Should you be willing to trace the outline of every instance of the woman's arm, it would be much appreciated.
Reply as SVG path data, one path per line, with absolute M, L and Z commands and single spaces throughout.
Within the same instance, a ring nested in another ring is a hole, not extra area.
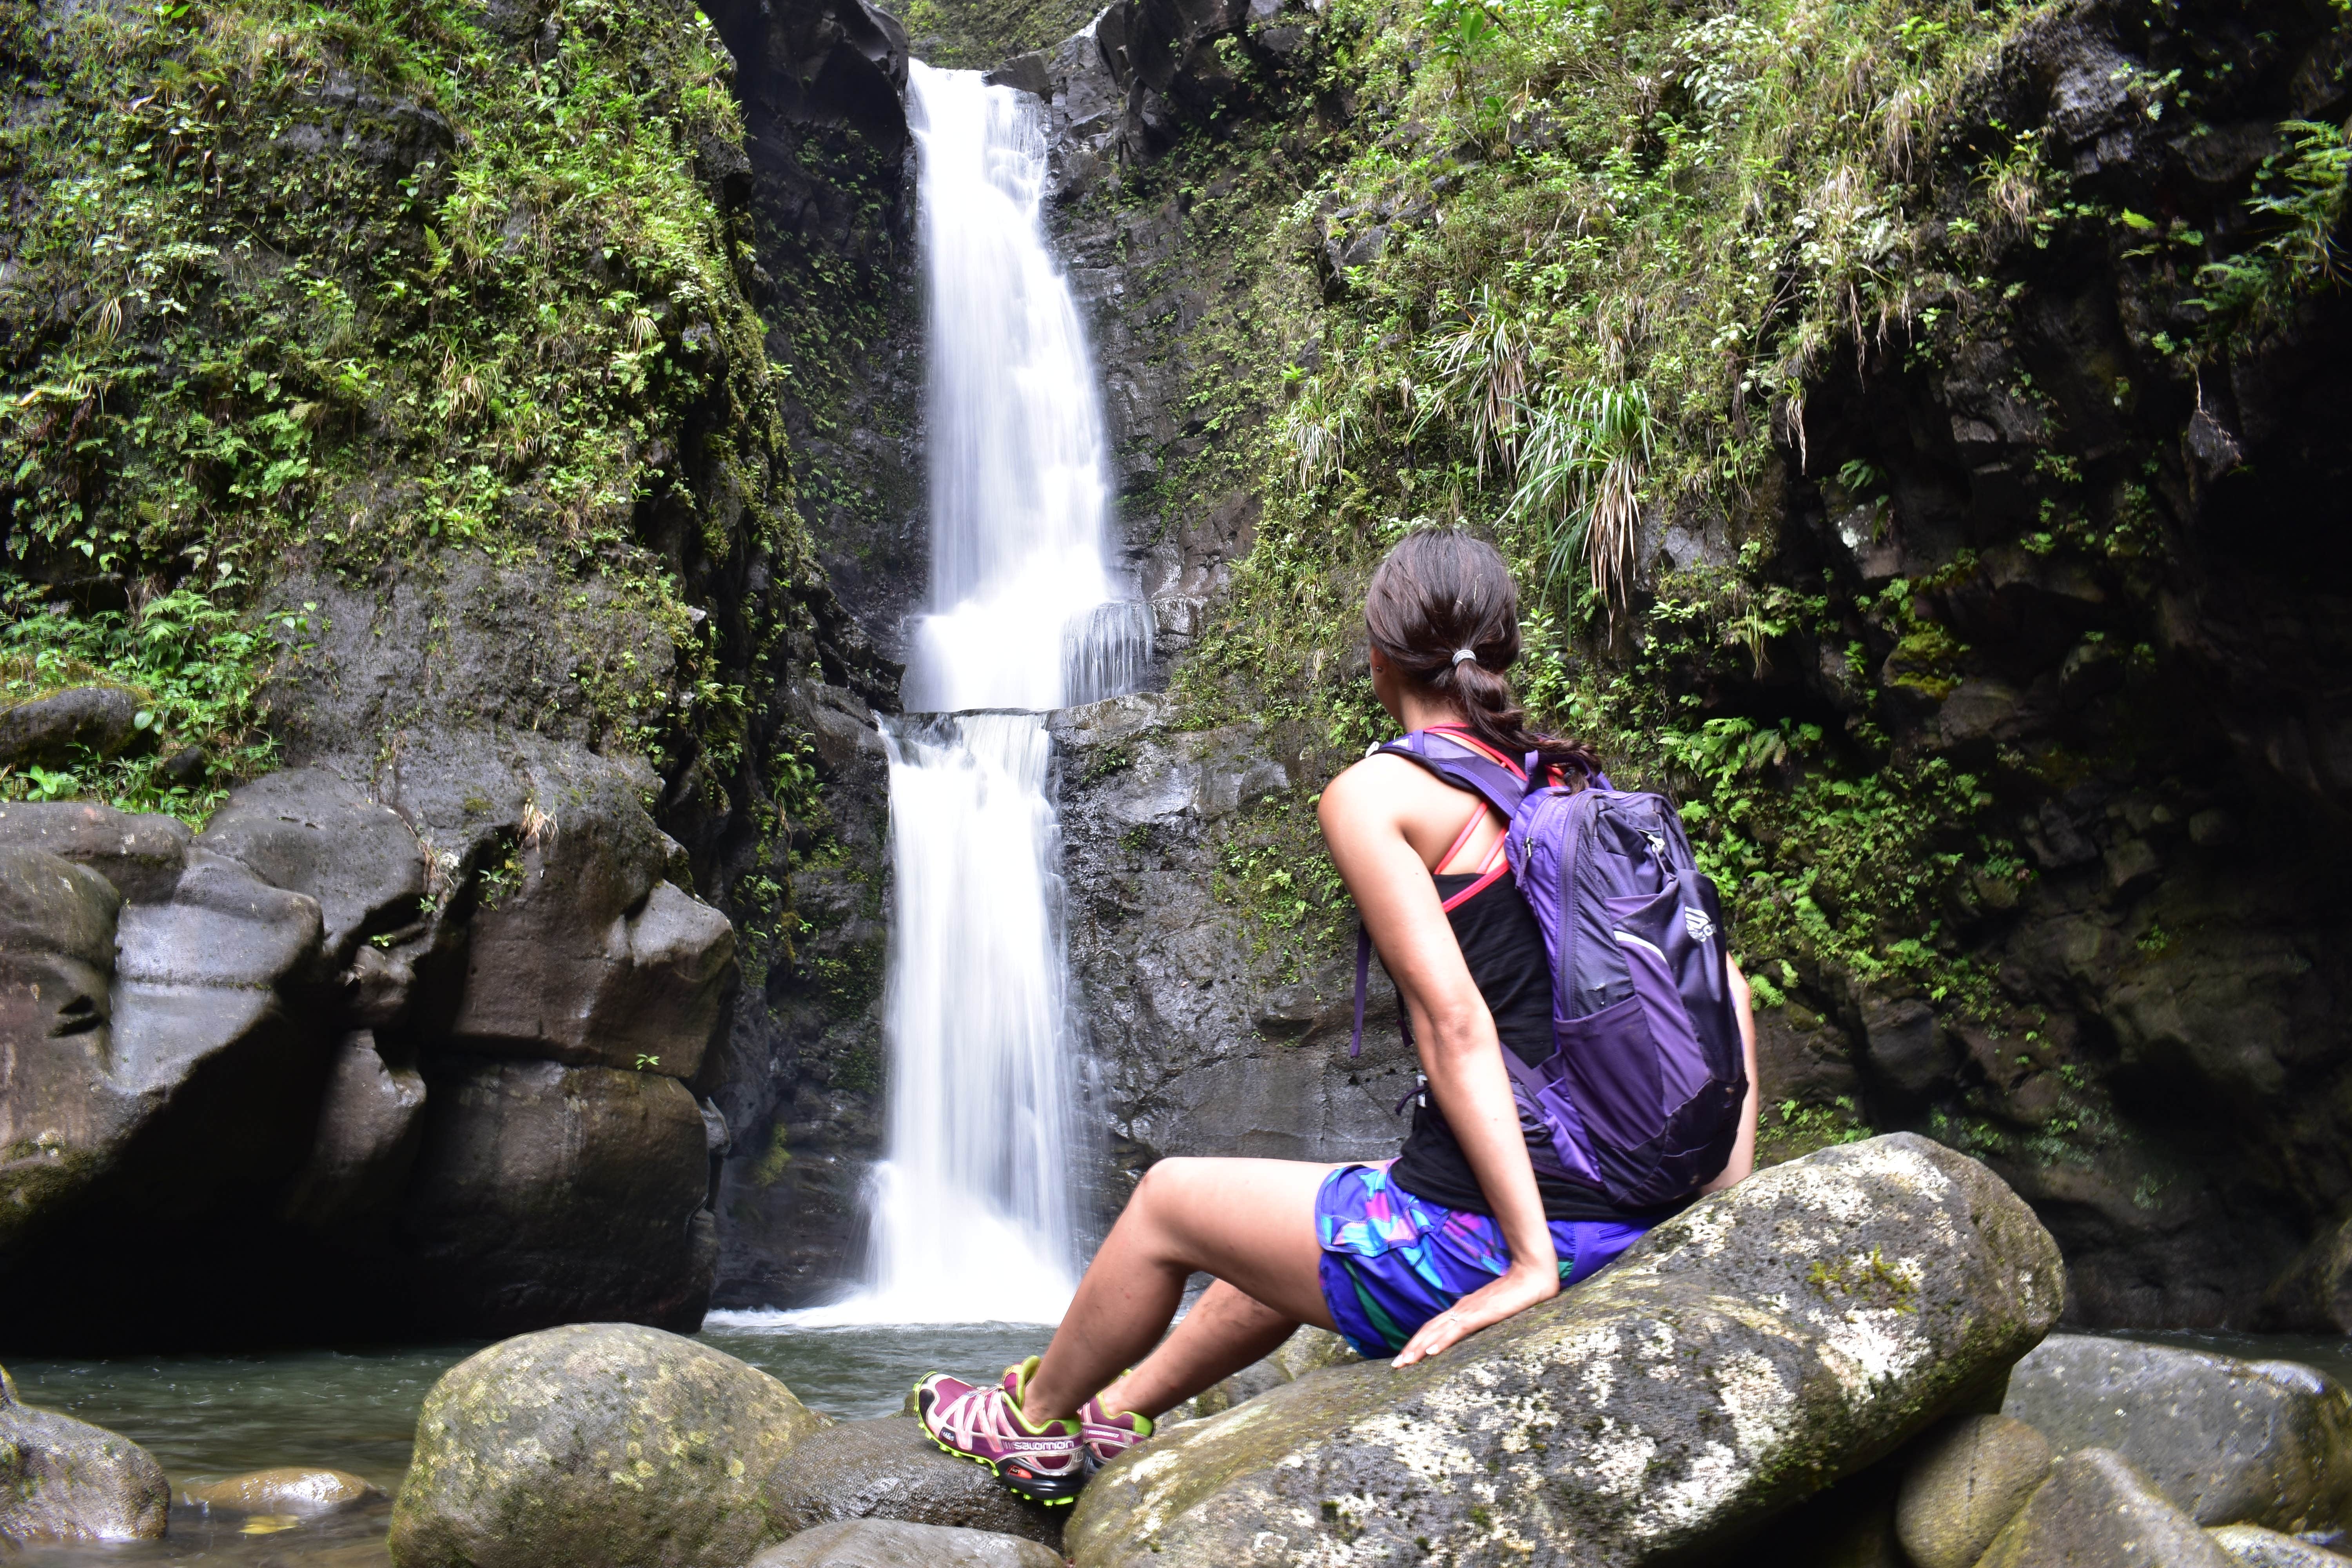
M 1414 766 L 1402 760 L 1375 758 L 1343 773 L 1325 793 L 1318 812 L 1327 844 L 1412 1017 L 1423 1073 L 1491 1208 L 1510 1252 L 1509 1270 L 1420 1328 L 1394 1360 L 1401 1366 L 1440 1352 L 1468 1334 L 1559 1293 L 1558 1264 L 1490 1012 L 1467 969 L 1426 867 L 1406 837 L 1399 805 L 1381 785 L 1382 770 Z
M 1760 1094 L 1758 1070 L 1756 1026 L 1753 1020 L 1750 988 L 1738 964 L 1726 958 L 1744 1055 L 1748 1089 L 1741 1114 L 1741 1128 L 1725 1171 L 1701 1189 L 1702 1193 L 1714 1193 L 1736 1184 L 1753 1173 Z

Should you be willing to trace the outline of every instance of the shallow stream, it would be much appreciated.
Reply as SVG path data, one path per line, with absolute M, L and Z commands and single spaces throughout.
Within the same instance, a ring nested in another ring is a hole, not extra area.
M 418 1409 L 440 1373 L 480 1346 L 458 1343 L 439 1346 L 194 1356 L 134 1356 L 5 1362 L 24 1404 L 63 1411 L 137 1440 L 164 1467 L 175 1489 L 268 1467 L 302 1466 L 348 1470 L 394 1492 L 407 1468 Z M 1050 1331 L 1033 1325 L 990 1324 L 768 1330 L 715 1326 L 697 1338 L 778 1376 L 811 1407 L 851 1418 L 895 1414 L 916 1376 L 937 1368 L 982 1379 L 1044 1346 Z M 237 1516 L 210 1515 L 175 1501 L 165 1540 L 131 1544 L 32 1547 L 0 1557 L 11 1568 L 75 1568 L 194 1563 L 262 1568 L 384 1568 L 389 1502 L 279 1529 Z

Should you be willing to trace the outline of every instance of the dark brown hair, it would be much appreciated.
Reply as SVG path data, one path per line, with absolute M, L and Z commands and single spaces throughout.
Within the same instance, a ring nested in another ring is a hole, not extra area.
M 1543 763 L 1591 775 L 1600 770 L 1592 752 L 1579 742 L 1531 732 L 1504 672 L 1516 661 L 1521 647 L 1515 582 L 1496 548 L 1459 530 L 1428 530 L 1409 534 L 1391 551 L 1374 572 L 1367 595 L 1366 617 L 1372 644 L 1409 679 L 1453 700 L 1472 734 L 1517 763 L 1529 752 L 1540 752 Z M 1457 660 L 1456 651 L 1467 648 L 1475 658 Z

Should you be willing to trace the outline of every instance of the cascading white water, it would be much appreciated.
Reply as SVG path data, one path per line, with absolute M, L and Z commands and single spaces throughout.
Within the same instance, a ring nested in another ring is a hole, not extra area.
M 799 1324 L 1058 1320 L 1074 1287 L 1073 1113 L 1064 952 L 1058 924 L 1058 824 L 1046 787 L 1050 744 L 1040 712 L 1130 690 L 1150 652 L 1147 609 L 1118 591 L 1104 559 L 1108 453 L 1097 393 L 1076 305 L 1040 224 L 1047 152 L 1034 101 L 968 71 L 940 71 L 915 62 L 909 86 L 929 295 L 930 612 L 919 621 L 902 692 L 912 717 L 887 725 L 896 894 L 885 1012 L 890 1048 L 888 1157 L 874 1173 L 869 1288 L 847 1302 L 790 1315 Z

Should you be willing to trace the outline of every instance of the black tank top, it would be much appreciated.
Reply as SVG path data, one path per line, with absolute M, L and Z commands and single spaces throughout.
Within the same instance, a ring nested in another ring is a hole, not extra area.
M 1553 1051 L 1552 999 L 1549 958 L 1540 927 L 1508 869 L 1447 912 L 1469 973 L 1486 1004 L 1503 1046 L 1534 1067 Z M 1415 1098 L 1412 1124 L 1390 1177 L 1407 1192 L 1450 1208 L 1491 1215 L 1492 1208 L 1452 1131 L 1425 1093 Z M 1646 1211 L 1621 1210 L 1594 1189 L 1537 1171 L 1537 1181 L 1548 1220 L 1612 1221 L 1647 1226 L 1686 1207 L 1682 1202 Z M 1435 875 L 1440 900 L 1450 900 L 1480 880 L 1475 873 Z

